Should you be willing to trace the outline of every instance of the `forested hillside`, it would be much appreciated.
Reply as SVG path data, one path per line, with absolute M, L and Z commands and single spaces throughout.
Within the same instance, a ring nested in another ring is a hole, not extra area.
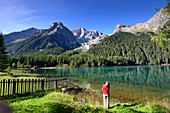
M 128 33 L 118 32 L 120 33 L 116 33 L 108 38 L 107 38 L 101 43 L 93 47 L 89 50 L 89 53 L 92 54 L 102 56 L 104 57 L 117 56 L 123 57 L 134 62 L 135 62 L 135 64 L 143 65 L 144 64 L 166 64 L 170 63 L 170 48 L 168 47 L 161 47 L 156 43 L 152 41 L 151 40 L 150 36 L 146 35 L 137 36 L 133 34 L 129 33 Z
M 79 51 L 70 51 L 63 53 L 59 55 L 55 55 L 41 56 L 40 55 L 34 56 L 27 56 L 11 57 L 10 60 L 10 66 L 14 68 L 31 67 L 51 67 L 55 66 L 60 67 L 88 67 L 101 66 L 105 66 L 122 65 L 135 65 L 134 63 L 126 59 L 126 58 L 114 56 L 111 56 L 107 58 L 106 57 L 93 55 L 94 54 L 83 53 Z
M 10 54 L 11 55 L 26 55 L 24 54 L 39 55 L 37 54 L 42 55 L 52 54 L 57 54 L 61 53 L 67 49 L 69 49 L 69 46 L 62 44 L 66 41 L 64 40 L 66 39 L 62 38 L 62 35 L 55 34 L 48 36 L 44 36 L 40 38 L 38 37 L 33 37 L 26 40 L 18 43 L 10 44 L 6 47 L 8 47 L 7 50 Z
M 33 66 L 40 67 L 58 66 L 71 67 L 83 67 L 104 66 L 125 65 L 138 65 L 159 64 L 169 64 L 170 62 L 170 47 L 163 48 L 158 44 L 155 42 L 151 41 L 151 39 L 149 35 L 144 34 L 140 34 L 140 36 L 135 35 L 130 33 L 127 33 L 119 32 L 103 40 L 100 44 L 94 45 L 90 50 L 86 52 L 82 52 L 81 50 L 76 50 L 68 51 L 59 55 L 52 55 L 42 56 L 41 54 L 34 56 L 26 56 L 14 57 L 10 59 L 10 63 L 12 67 L 35 67 Z

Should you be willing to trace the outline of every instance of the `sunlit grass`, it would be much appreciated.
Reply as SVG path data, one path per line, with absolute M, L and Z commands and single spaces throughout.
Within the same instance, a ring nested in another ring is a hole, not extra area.
M 84 103 L 78 103 L 78 99 L 75 96 L 62 93 L 58 93 L 54 92 L 43 97 L 17 101 L 13 102 L 10 102 L 9 104 L 12 108 L 14 112 L 15 113 L 32 113 L 30 112 L 39 113 L 81 113 L 87 113 L 85 112 L 92 113 L 109 113 L 113 112 L 122 113 L 162 113 L 168 113 L 168 111 L 164 109 L 164 108 L 154 104 L 145 105 L 137 104 L 139 105 L 134 104 L 122 103 L 111 103 L 110 106 L 112 108 L 108 109 L 104 109 L 102 105 L 100 104 Z
M 11 73 L 13 73 L 13 75 L 27 75 L 34 76 L 38 76 L 40 74 L 30 73 L 29 71 L 25 70 L 15 70 L 13 69 Z
M 29 79 L 38 78 L 36 77 L 40 75 L 38 74 L 28 72 L 30 71 L 24 70 L 14 69 L 11 71 L 12 75 L 9 75 L 5 72 L 0 72 L 0 80 L 5 79 Z

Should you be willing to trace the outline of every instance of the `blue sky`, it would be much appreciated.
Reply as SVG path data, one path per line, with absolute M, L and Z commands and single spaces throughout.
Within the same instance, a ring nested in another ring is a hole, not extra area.
M 41 29 L 47 28 L 54 22 L 61 22 L 71 30 L 73 30 L 79 27 L 83 27 L 89 30 L 97 30 L 107 34 L 111 34 L 117 24 L 122 24 L 133 25 L 137 23 L 141 23 L 146 21 L 153 16 L 156 12 L 155 8 L 161 8 L 166 6 L 166 0 L 0 0 L 0 29 L 3 33 L 7 33 L 26 29 L 30 27 L 35 27 Z

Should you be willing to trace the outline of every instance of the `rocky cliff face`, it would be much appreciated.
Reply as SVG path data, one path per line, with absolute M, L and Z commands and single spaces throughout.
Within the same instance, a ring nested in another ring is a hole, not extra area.
M 77 29 L 72 31 L 77 40 L 82 43 L 87 42 L 91 41 L 89 40 L 97 39 L 101 39 L 106 37 L 109 35 L 107 35 L 95 30 L 91 30 L 89 31 L 84 28 L 77 28 Z
M 146 22 L 144 23 L 139 23 L 133 26 L 118 24 L 116 27 L 116 28 L 113 33 L 120 32 L 120 31 L 123 32 L 128 32 L 132 33 L 141 32 L 152 32 L 156 33 L 157 32 L 159 28 L 163 27 L 168 20 L 169 22 L 170 17 L 170 16 L 169 16 L 166 14 L 164 9 L 161 9 L 160 11 L 156 13 L 153 17 Z
M 48 35 L 52 35 L 56 33 L 60 34 L 66 37 L 70 40 L 74 40 L 75 38 L 72 32 L 60 22 L 56 22 L 54 23 L 47 29 L 43 30 L 43 32 L 41 33 L 43 36 Z

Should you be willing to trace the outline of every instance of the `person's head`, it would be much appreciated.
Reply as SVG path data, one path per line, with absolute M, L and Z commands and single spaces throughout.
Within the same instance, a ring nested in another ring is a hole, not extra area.
M 107 80 L 105 84 L 105 85 L 109 87 L 110 87 L 110 84 Z

